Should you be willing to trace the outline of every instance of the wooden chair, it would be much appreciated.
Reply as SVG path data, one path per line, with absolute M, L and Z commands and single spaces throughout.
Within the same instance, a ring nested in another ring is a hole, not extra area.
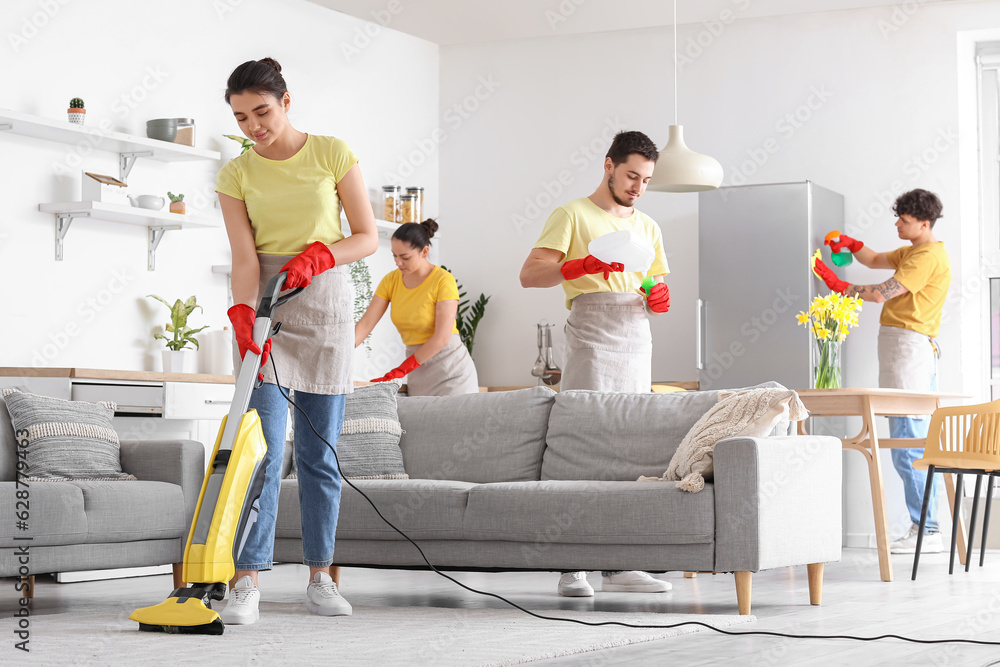
M 962 483 L 964 474 L 977 474 L 977 480 L 969 531 L 966 567 L 968 572 L 972 549 L 974 525 L 977 512 L 983 474 L 989 476 L 989 488 L 982 541 L 980 562 L 982 566 L 985 551 L 993 477 L 1000 473 L 1000 400 L 983 404 L 942 408 L 936 409 L 931 418 L 923 457 L 913 463 L 914 467 L 928 470 L 911 579 L 915 580 L 918 566 L 934 473 L 957 474 L 953 514 L 953 526 L 959 525 L 963 494 Z M 953 573 L 956 549 L 957 529 L 953 527 L 950 548 L 949 574 Z

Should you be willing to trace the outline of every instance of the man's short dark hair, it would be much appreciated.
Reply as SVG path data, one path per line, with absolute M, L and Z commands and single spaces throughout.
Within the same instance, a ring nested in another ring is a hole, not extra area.
M 658 159 L 659 153 L 656 146 L 648 136 L 638 131 L 622 131 L 615 136 L 606 156 L 611 159 L 615 166 L 628 160 L 629 155 L 636 153 L 655 163 Z
M 909 215 L 920 221 L 928 221 L 932 229 L 935 221 L 942 216 L 943 205 L 937 195 L 922 189 L 914 189 L 899 196 L 893 206 L 893 212 L 898 216 Z

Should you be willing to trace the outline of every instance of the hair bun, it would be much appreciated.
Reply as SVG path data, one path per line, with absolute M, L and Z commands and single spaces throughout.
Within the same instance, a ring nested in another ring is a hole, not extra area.
M 266 57 L 258 61 L 259 63 L 271 66 L 279 73 L 281 72 L 281 67 L 279 63 L 271 57 Z
M 439 228 L 438 223 L 432 218 L 428 218 L 419 224 L 424 227 L 427 232 L 429 238 L 433 238 L 434 234 Z

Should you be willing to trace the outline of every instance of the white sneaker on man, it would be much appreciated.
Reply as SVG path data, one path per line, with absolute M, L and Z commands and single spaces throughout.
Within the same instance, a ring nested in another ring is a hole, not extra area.
M 219 613 L 224 625 L 249 625 L 259 619 L 259 609 L 260 591 L 248 574 L 239 579 L 230 591 L 227 606 Z
M 560 596 L 575 597 L 590 597 L 594 596 L 594 590 L 586 578 L 586 572 L 580 571 L 564 573 L 560 578 L 558 585 L 558 592 Z
M 324 616 L 345 616 L 352 615 L 352 607 L 340 594 L 335 583 L 326 572 L 317 572 L 308 586 L 306 594 L 306 608 L 311 613 Z
M 919 528 L 919 524 L 912 524 L 910 530 L 906 535 L 890 544 L 890 552 L 896 554 L 913 554 L 916 550 L 916 545 Z M 921 548 L 921 554 L 936 553 L 941 553 L 944 549 L 942 537 L 940 532 L 930 533 L 924 533 Z
M 625 571 L 602 577 L 602 592 L 629 592 L 658 593 L 670 591 L 673 587 L 670 583 L 655 578 L 645 572 L 639 571 Z

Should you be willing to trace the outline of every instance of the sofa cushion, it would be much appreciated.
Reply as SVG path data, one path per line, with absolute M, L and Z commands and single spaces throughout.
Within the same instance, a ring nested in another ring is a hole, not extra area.
M 81 489 L 69 483 L 42 483 L 17 486 L 16 482 L 0 482 L 0 516 L 5 517 L 0 522 L 0 547 L 13 547 L 27 545 L 34 547 L 85 543 L 88 531 L 88 519 L 85 512 L 84 497 Z M 24 505 L 18 506 L 18 501 L 27 503 L 27 530 L 20 529 L 15 513 L 24 511 Z M 28 490 L 28 498 L 17 498 L 17 492 Z M 31 537 L 31 541 L 14 540 L 15 537 Z
M 677 447 L 694 424 L 717 403 L 719 391 L 662 393 L 608 393 L 580 390 L 569 390 L 556 395 L 549 419 L 541 476 L 541 480 L 605 480 L 634 481 L 644 475 L 657 474 L 666 469 Z M 781 387 L 777 383 L 769 382 L 758 387 Z M 775 430 L 787 432 L 786 422 Z
M 710 483 L 701 494 L 680 492 L 675 483 L 659 483 L 596 481 L 541 481 L 535 482 L 481 484 L 471 488 L 465 518 L 466 535 L 470 539 L 532 542 L 539 549 L 551 543 L 596 544 L 673 544 L 712 543 L 714 535 L 714 492 Z
M 88 529 L 85 543 L 126 542 L 186 537 L 187 526 L 183 493 L 179 485 L 163 482 L 145 481 L 123 484 L 112 481 L 73 481 L 68 483 L 82 491 Z M 38 484 L 33 489 L 44 485 Z
M 464 539 L 463 522 L 469 490 L 476 485 L 465 482 L 418 479 L 404 480 L 359 480 L 353 483 L 370 497 L 385 517 L 413 539 Z M 356 539 L 403 540 L 401 536 L 380 519 L 371 506 L 355 489 L 345 483 L 342 488 L 341 503 L 336 539 Z M 276 533 L 277 538 L 302 538 L 299 509 L 297 480 L 284 480 L 281 485 Z
M 491 482 L 538 480 L 545 446 L 545 434 L 555 392 L 545 387 L 535 387 L 523 390 L 436 397 L 405 397 L 398 401 L 398 412 L 403 433 L 400 442 L 405 468 L 411 478 L 453 480 L 478 483 Z
M 4 400 L 0 391 L 0 482 L 16 480 L 16 440 L 12 423 Z

